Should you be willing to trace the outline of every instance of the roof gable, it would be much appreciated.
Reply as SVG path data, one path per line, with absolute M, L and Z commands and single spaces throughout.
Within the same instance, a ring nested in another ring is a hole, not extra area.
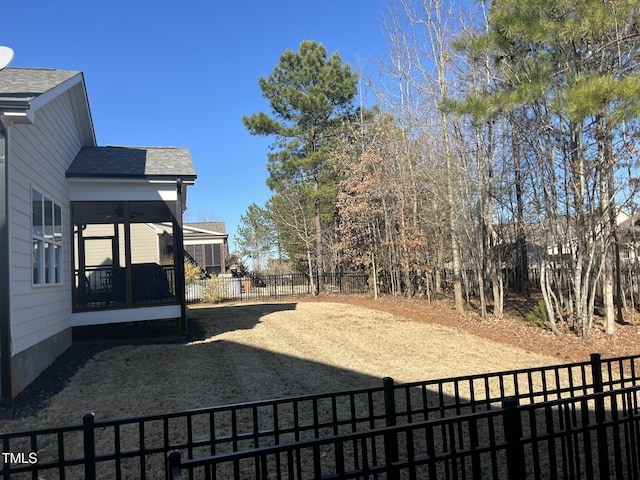
M 20 106 L 26 107 L 32 102 L 40 96 L 46 94 L 67 81 L 76 76 L 81 75 L 80 71 L 67 71 L 51 69 L 17 68 L 7 68 L 0 71 L 0 105 L 5 106 L 19 107 Z
M 210 232 L 220 233 L 222 234 L 226 234 L 226 229 L 225 222 L 187 222 L 183 225 L 186 227 L 192 227 L 196 229 L 203 230 Z
M 19 123 L 33 123 L 35 119 L 35 112 L 41 107 L 63 93 L 68 92 L 71 98 L 76 118 L 77 129 L 81 136 L 82 144 L 88 146 L 96 144 L 92 120 L 82 72 L 50 69 L 26 68 L 6 68 L 0 71 L 0 115 L 4 121 Z

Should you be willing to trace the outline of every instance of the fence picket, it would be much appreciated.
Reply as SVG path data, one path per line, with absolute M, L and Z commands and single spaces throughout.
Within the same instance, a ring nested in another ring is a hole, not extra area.
M 530 465 L 544 457 L 552 477 L 565 477 L 626 470 L 626 478 L 639 479 L 640 447 L 636 441 L 640 436 L 640 378 L 635 378 L 640 355 L 604 360 L 593 354 L 589 362 L 399 384 L 387 376 L 380 387 L 221 406 L 140 418 L 97 422 L 92 412 L 83 417 L 82 425 L 0 435 L 4 453 L 25 445 L 59 454 L 57 460 L 40 459 L 34 466 L 3 461 L 2 477 L 27 473 L 36 478 L 56 469 L 62 479 L 83 467 L 86 479 L 95 479 L 98 463 L 101 475 L 113 464 L 116 472 L 109 477 L 147 476 L 163 469 L 169 477 L 175 466 L 167 455 L 175 451 L 185 456 L 180 462 L 193 473 L 195 458 L 211 455 L 205 471 L 213 478 L 227 478 L 218 463 L 229 460 L 237 476 L 241 467 L 250 464 L 255 476 L 265 476 L 285 468 L 303 477 L 310 458 L 315 462 L 307 474 L 322 470 L 323 461 L 335 454 L 342 458 L 333 467 L 386 474 L 389 479 L 408 469 L 415 478 L 438 478 L 444 468 L 449 476 L 500 478 L 499 467 L 504 460 L 514 479 L 528 471 L 537 479 L 544 474 L 539 465 Z M 81 434 L 85 448 L 80 457 L 63 457 L 65 435 Z M 121 431 L 137 428 L 138 447 L 121 446 Z M 541 391 L 533 379 L 539 377 L 546 391 Z M 112 450 L 105 450 L 105 439 L 115 444 Z M 586 460 L 581 450 L 596 450 Z M 45 440 L 58 444 L 44 446 Z M 503 431 L 507 441 L 499 439 Z M 528 431 L 523 434 L 523 420 Z
M 95 431 L 94 427 L 95 421 L 95 413 L 87 413 L 83 418 L 83 432 L 84 454 L 84 460 L 85 476 L 86 480 L 96 480 L 95 436 Z
M 522 433 L 522 422 L 520 413 L 518 410 L 518 401 L 516 397 L 508 397 L 503 400 L 502 406 L 504 410 L 504 414 L 503 418 L 505 439 L 507 446 L 506 450 L 507 458 L 507 467 L 509 478 L 518 479 L 526 479 L 524 459 L 524 454 L 521 443 Z
M 294 295 L 308 295 L 313 293 L 310 277 L 305 274 L 295 273 L 291 274 L 265 275 L 256 274 L 240 278 L 219 276 L 201 280 L 185 287 L 185 297 L 187 302 L 208 301 L 230 301 L 255 300 Z M 328 273 L 323 276 L 323 284 L 328 292 L 341 294 L 364 293 L 369 292 L 369 275 L 345 273 L 336 274 Z

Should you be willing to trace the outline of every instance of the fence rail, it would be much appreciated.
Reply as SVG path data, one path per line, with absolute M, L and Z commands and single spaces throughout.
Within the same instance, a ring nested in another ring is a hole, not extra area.
M 521 407 L 552 404 L 604 393 L 631 391 L 640 385 L 640 355 L 606 359 L 594 353 L 589 361 L 561 365 L 399 384 L 387 377 L 380 386 L 372 388 L 211 407 L 161 415 L 109 421 L 96 421 L 93 414 L 85 415 L 82 426 L 4 434 L 0 435 L 3 452 L 39 452 L 37 465 L 4 462 L 1 472 L 5 479 L 43 475 L 47 478 L 161 478 L 168 474 L 167 459 L 169 452 L 178 451 L 184 459 L 204 458 L 303 443 L 358 434 L 360 440 L 350 437 L 350 445 L 377 441 L 376 445 L 392 445 L 375 440 L 381 429 L 433 422 L 443 428 L 469 429 L 477 427 L 454 422 L 456 418 L 485 414 L 483 426 L 489 437 L 498 435 L 498 425 L 490 426 L 495 412 L 503 412 L 504 399 L 514 397 Z M 409 447 L 405 440 L 396 447 L 404 453 Z M 84 446 L 82 451 L 70 451 L 71 444 Z M 487 449 L 483 454 L 495 459 L 498 454 Z M 542 449 L 541 443 L 531 444 L 527 448 Z M 227 478 L 228 471 L 222 469 L 219 478 Z M 490 445 L 496 448 L 500 444 L 495 437 Z M 252 472 L 259 470 L 253 456 Z M 279 453 L 286 457 L 293 448 Z
M 191 459 L 182 461 L 180 452 L 173 451 L 167 456 L 172 480 L 182 480 L 184 471 L 189 478 L 274 478 L 281 479 L 304 478 L 399 478 L 440 479 L 444 478 L 521 479 L 563 478 L 570 479 L 623 478 L 640 479 L 640 413 L 638 408 L 639 386 L 619 390 L 520 406 L 514 397 L 506 398 L 501 408 L 480 413 L 450 417 L 341 435 Z
M 219 276 L 201 280 L 186 287 L 186 301 L 191 302 L 201 301 L 244 300 L 257 300 L 292 295 L 301 295 L 314 293 L 311 278 L 306 274 L 297 273 L 293 274 L 270 275 L 254 274 L 244 277 L 231 277 Z M 366 293 L 369 288 L 369 279 L 368 275 L 342 273 L 338 274 L 328 273 L 322 275 L 324 290 L 331 293 Z

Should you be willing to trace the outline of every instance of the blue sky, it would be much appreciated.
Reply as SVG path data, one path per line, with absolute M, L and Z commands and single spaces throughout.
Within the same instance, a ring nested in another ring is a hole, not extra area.
M 330 54 L 338 49 L 343 60 L 356 68 L 384 55 L 384 38 L 378 22 L 385 9 L 385 0 L 238 0 L 128 1 L 69 0 L 58 2 L 47 0 L 31 0 L 27 2 L 7 2 L 3 5 L 0 44 L 14 48 L 15 54 L 12 66 L 79 70 L 84 72 L 98 145 L 175 146 L 189 148 L 198 174 L 196 185 L 188 191 L 187 221 L 212 220 L 226 222 L 232 249 L 239 218 L 252 202 L 263 206 L 271 194 L 265 183 L 269 139 L 251 136 L 242 124 L 242 116 L 269 109 L 258 86 L 259 77 L 269 75 L 286 49 L 297 50 L 302 40 L 314 40 L 324 44 Z

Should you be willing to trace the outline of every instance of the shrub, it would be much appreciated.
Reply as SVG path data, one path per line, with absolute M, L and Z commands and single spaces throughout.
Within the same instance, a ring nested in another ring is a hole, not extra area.
M 526 321 L 534 324 L 542 328 L 547 328 L 547 316 L 545 304 L 544 300 L 541 298 L 531 311 L 526 314 L 525 319 Z
M 222 278 L 217 277 L 213 277 L 206 280 L 201 296 L 201 301 L 207 303 L 219 303 L 223 301 L 227 295 L 227 290 L 229 287 L 229 283 Z
M 202 273 L 199 267 L 185 259 L 184 265 L 185 275 L 185 285 L 193 285 L 197 283 L 202 277 Z

